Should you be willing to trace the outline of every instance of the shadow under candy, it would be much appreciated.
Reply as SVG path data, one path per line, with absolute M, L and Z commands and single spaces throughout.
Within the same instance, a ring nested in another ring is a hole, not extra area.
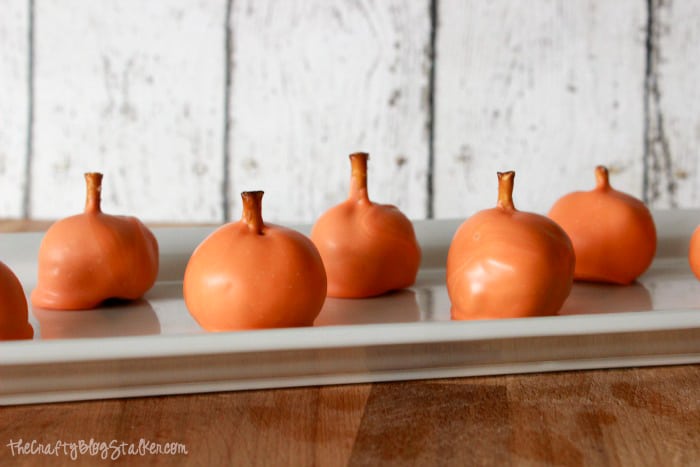
M 131 301 L 111 299 L 101 304 L 99 308 L 88 310 L 69 311 L 32 308 L 32 312 L 39 323 L 39 334 L 42 339 L 84 338 L 103 337 L 134 336 L 160 334 L 161 330 L 160 322 L 151 304 L 145 298 Z

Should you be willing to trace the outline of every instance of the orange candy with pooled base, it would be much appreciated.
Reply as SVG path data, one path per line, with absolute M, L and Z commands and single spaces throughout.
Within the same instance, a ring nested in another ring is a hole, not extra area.
M 549 217 L 559 224 L 568 234 L 573 244 L 576 257 L 575 280 L 602 282 L 623 285 L 629 284 L 648 269 L 655 255 L 657 239 L 655 225 L 650 212 L 643 202 L 629 195 L 611 188 L 608 171 L 603 165 L 595 168 L 596 186 L 592 191 L 570 193 L 558 200 L 549 212 Z
M 478 212 L 463 223 L 455 233 L 448 252 L 446 277 L 448 293 L 452 304 L 451 312 L 452 318 L 457 320 L 503 318 L 512 318 L 554 314 L 558 312 L 571 291 L 575 259 L 571 243 L 565 232 L 551 220 L 541 215 L 515 210 L 512 199 L 514 172 L 498 173 L 499 183 L 498 207 Z
M 315 222 L 310 237 L 319 250 L 328 274 L 328 296 L 339 298 L 365 298 L 408 287 L 415 282 L 421 259 L 421 253 L 411 221 L 395 206 L 378 204 L 369 200 L 367 189 L 367 167 L 368 153 L 355 153 L 350 156 L 352 170 L 350 194 L 346 201 L 329 209 Z
M 158 244 L 152 232 L 135 217 L 106 215 L 100 208 L 102 174 L 88 172 L 85 176 L 87 187 L 85 212 L 57 221 L 48 229 L 40 245 L 38 263 L 38 283 L 31 295 L 32 305 L 39 308 L 58 310 L 75 310 L 95 308 L 105 300 L 114 298 L 131 300 L 139 298 L 154 285 L 158 271 L 159 259 Z

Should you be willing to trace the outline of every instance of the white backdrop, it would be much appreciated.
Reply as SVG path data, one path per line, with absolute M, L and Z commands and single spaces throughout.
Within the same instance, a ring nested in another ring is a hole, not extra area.
M 700 72 L 700 1 L 651 2 L 651 10 L 645 0 L 533 0 L 528 2 L 463 0 L 161 0 L 1 0 L 0 5 L 0 217 L 59 218 L 83 209 L 83 171 L 103 171 L 105 212 L 136 215 L 147 221 L 217 222 L 240 216 L 240 190 L 265 189 L 265 219 L 280 222 L 312 222 L 322 211 L 346 198 L 349 174 L 348 153 L 370 151 L 370 197 L 397 205 L 412 218 L 465 216 L 495 203 L 497 170 L 516 169 L 516 206 L 543 213 L 565 192 L 593 187 L 593 167 L 600 163 L 610 166 L 613 186 L 645 199 L 654 207 L 700 207 L 700 101 L 697 83 Z

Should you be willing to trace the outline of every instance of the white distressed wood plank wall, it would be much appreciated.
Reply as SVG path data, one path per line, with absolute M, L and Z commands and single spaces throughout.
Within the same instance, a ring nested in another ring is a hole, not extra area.
M 573 189 L 589 189 L 594 186 L 593 169 L 596 164 L 608 164 L 614 173 L 613 185 L 641 197 L 643 184 L 643 98 L 646 9 L 645 2 L 637 0 L 601 1 L 591 0 L 514 2 L 509 0 L 483 1 L 440 0 L 435 97 L 435 211 L 437 217 L 462 217 L 496 204 L 496 171 L 516 169 L 515 203 L 520 209 L 545 213 L 558 197 Z
M 649 106 L 648 119 L 648 160 L 649 174 L 646 193 L 651 205 L 658 208 L 700 206 L 700 101 L 698 95 L 700 72 L 700 3 L 696 1 L 665 1 L 653 0 L 653 6 L 650 65 L 648 72 L 647 102 Z
M 429 88 L 430 2 L 426 0 L 407 2 L 399 0 L 307 1 L 235 0 L 231 22 L 233 35 L 230 157 L 233 219 L 240 215 L 239 191 L 246 189 L 265 189 L 264 214 L 267 219 L 282 222 L 312 222 L 325 210 L 347 198 L 350 169 L 348 154 L 358 151 L 370 152 L 369 194 L 374 201 L 396 204 L 411 218 L 424 218 L 427 211 Z
M 0 12 L 0 217 L 19 217 L 23 215 L 23 202 L 26 179 L 25 175 L 27 144 L 28 118 L 29 105 L 28 104 L 29 9 L 27 0 L 4 0 Z
M 132 214 L 152 221 L 214 221 L 223 218 L 222 208 L 224 93 L 224 25 L 225 0 L 173 0 L 165 2 L 145 2 L 138 0 L 36 0 L 36 49 L 35 140 L 32 167 L 31 216 L 38 218 L 56 218 L 82 210 L 84 193 L 82 173 L 88 171 L 105 172 L 103 195 L 105 212 Z
M 265 189 L 265 218 L 279 222 L 309 222 L 347 194 L 350 151 L 370 151 L 370 195 L 377 201 L 395 203 L 411 217 L 463 217 L 495 203 L 496 170 L 517 169 L 516 204 L 523 209 L 544 212 L 565 192 L 593 186 L 592 167 L 600 162 L 612 166 L 615 186 L 647 199 L 653 207 L 700 207 L 700 101 L 695 98 L 700 66 L 700 7 L 695 0 L 534 0 L 530 2 L 458 0 L 381 1 L 172 0 L 164 3 L 129 0 L 4 0 L 0 7 L 0 217 L 58 218 L 81 210 L 83 201 L 83 171 L 105 171 L 105 211 L 137 215 L 147 221 L 217 222 L 240 214 L 240 190 Z M 430 11 L 437 4 L 437 22 L 434 30 Z M 429 53 L 434 44 L 437 54 L 434 63 Z M 437 79 L 431 87 L 431 66 Z

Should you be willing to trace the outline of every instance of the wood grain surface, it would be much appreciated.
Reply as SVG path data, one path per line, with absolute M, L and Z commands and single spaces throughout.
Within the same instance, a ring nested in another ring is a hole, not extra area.
M 175 0 L 164 2 L 67 0 L 59 1 L 36 1 L 35 58 L 36 103 L 34 117 L 35 137 L 32 164 L 31 218 L 59 218 L 82 210 L 84 195 L 83 172 L 105 171 L 103 202 L 105 211 L 114 214 L 134 214 L 150 220 L 209 221 L 222 219 L 222 188 L 224 100 L 224 1 Z
M 557 199 L 572 190 L 588 190 L 594 187 L 593 168 L 598 164 L 607 164 L 611 170 L 613 186 L 641 197 L 643 173 L 643 94 L 645 53 L 644 32 L 646 9 L 644 2 L 633 0 L 606 2 L 591 0 L 567 2 L 515 2 L 504 0 L 492 2 L 447 0 L 439 2 L 439 25 L 436 46 L 435 123 L 435 217 L 467 216 L 496 204 L 496 171 L 513 170 L 517 172 L 515 203 L 519 209 L 546 213 Z
M 26 171 L 29 113 L 29 26 L 30 18 L 29 3 L 25 0 L 4 0 L 0 8 L 0 217 L 21 217 L 25 215 L 23 198 L 26 191 Z
M 571 466 L 608 465 L 690 466 L 700 462 L 700 400 L 696 394 L 700 383 L 700 367 L 696 366 L 671 367 L 559 373 L 272 390 L 9 407 L 0 408 L 0 465 L 33 465 L 47 460 L 41 456 L 13 456 L 9 443 L 19 441 L 44 443 L 89 441 L 138 443 L 141 438 L 157 443 L 184 443 L 188 455 L 121 457 L 120 463 L 146 465 L 559 465 Z M 83 454 L 76 463 L 64 454 L 50 459 L 52 465 L 96 465 L 96 458 Z
M 430 1 L 411 1 L 264 1 L 234 1 L 231 22 L 232 35 L 232 75 L 230 159 L 232 218 L 240 217 L 241 203 L 237 192 L 253 189 L 265 189 L 264 213 L 268 220 L 286 222 L 313 222 L 326 209 L 347 199 L 350 173 L 349 153 L 360 151 L 370 152 L 369 177 L 369 197 L 378 202 L 395 204 L 411 218 L 425 218 L 427 209 L 429 89 Z

